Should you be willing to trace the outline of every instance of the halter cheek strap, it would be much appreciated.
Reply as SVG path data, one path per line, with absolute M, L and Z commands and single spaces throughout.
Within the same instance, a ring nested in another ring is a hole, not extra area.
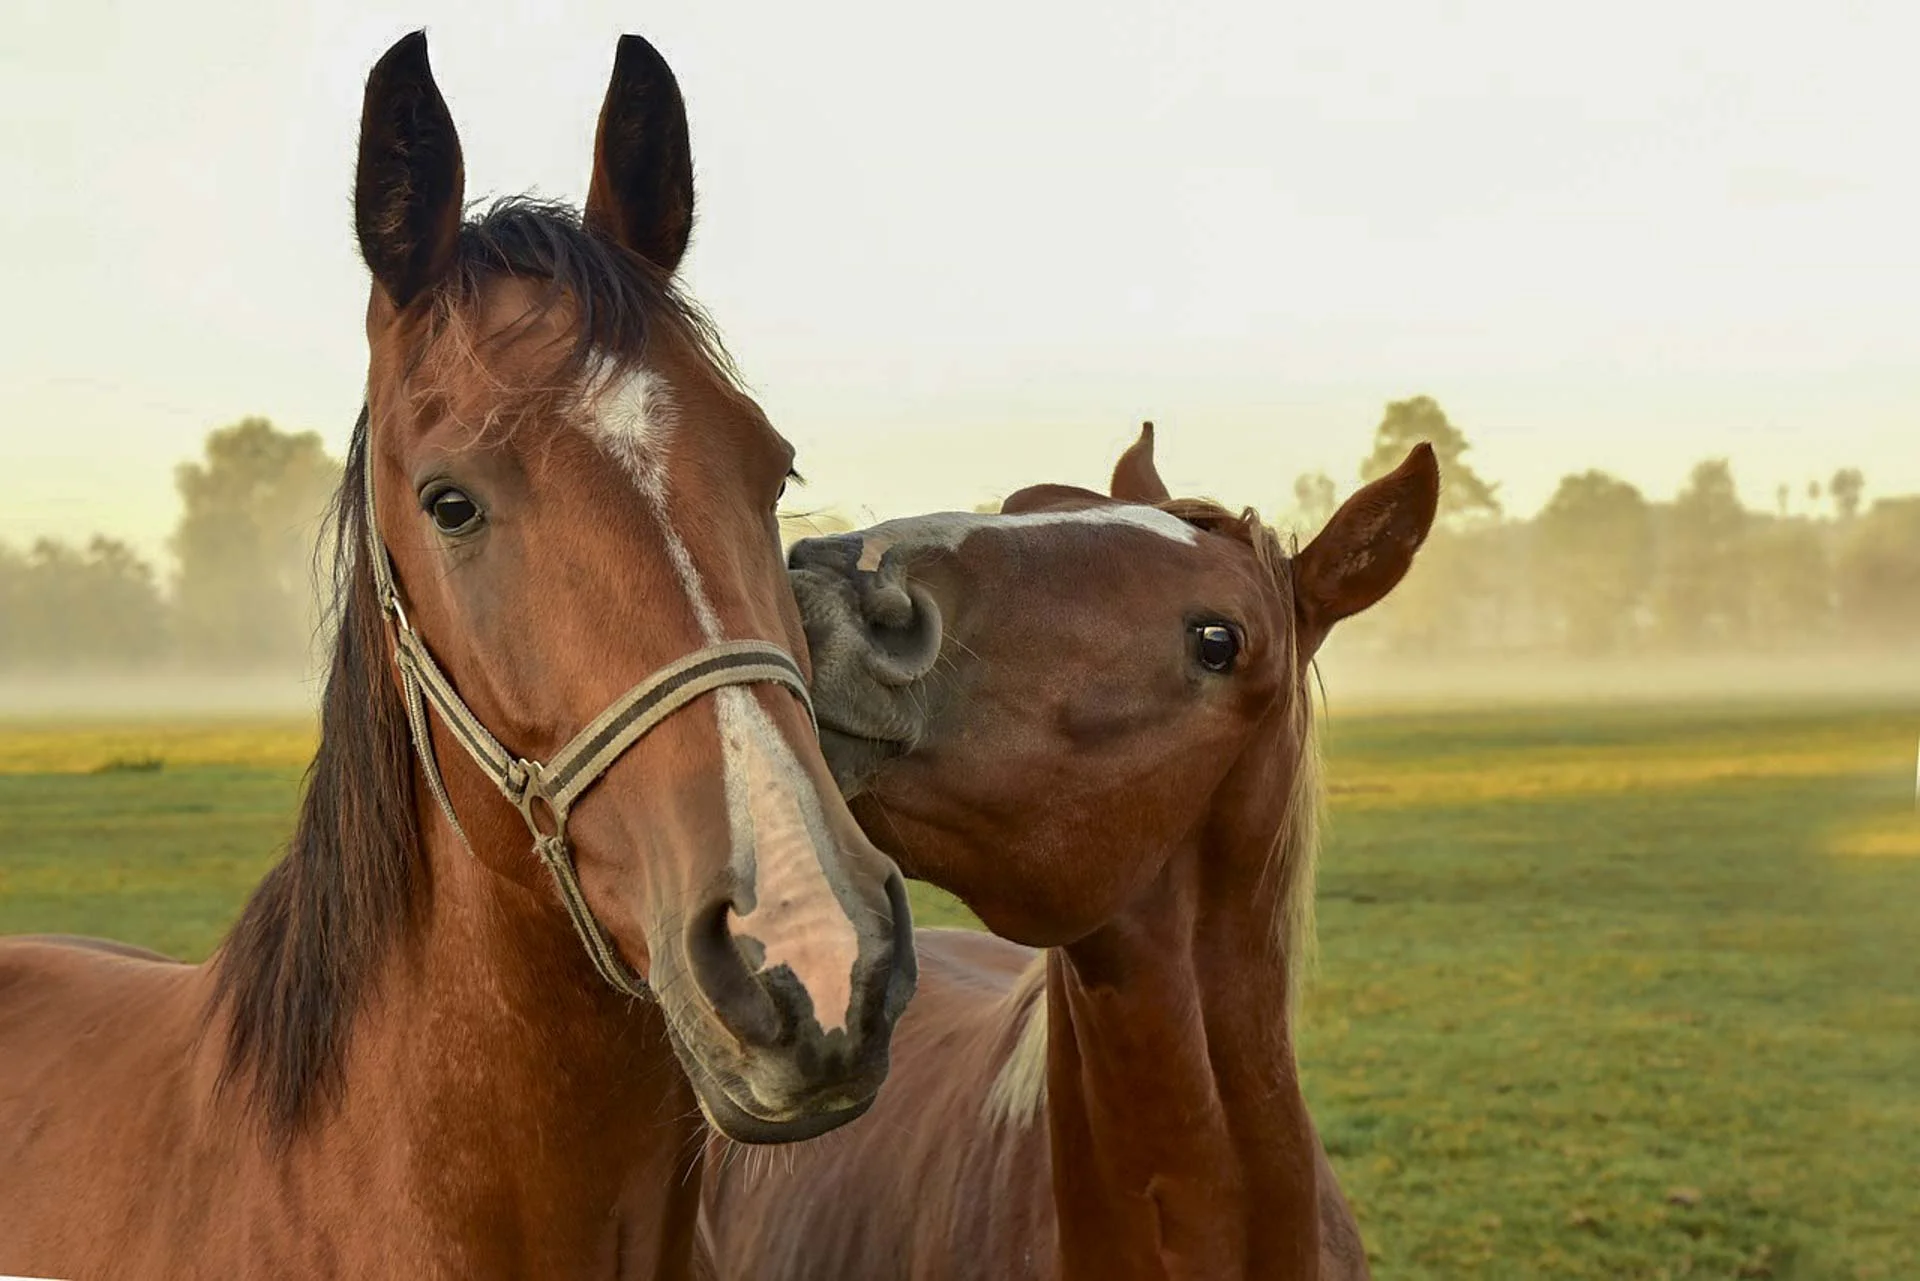
M 364 489 L 370 558 L 379 605 L 391 624 L 410 732 L 430 790 L 447 821 L 471 853 L 471 845 L 455 813 L 436 761 L 425 709 L 430 702 L 457 742 L 523 816 L 533 838 L 533 848 L 551 873 L 573 926 L 599 974 L 616 990 L 639 999 L 650 995 L 646 982 L 627 965 L 586 902 L 566 835 L 567 818 L 574 803 L 631 747 L 665 719 L 703 695 L 724 686 L 768 683 L 786 686 L 814 716 L 806 681 L 791 656 L 771 643 L 744 640 L 713 644 L 669 664 L 626 692 L 543 764 L 513 755 L 482 724 L 459 695 L 407 618 L 375 516 L 372 459 L 368 456 Z

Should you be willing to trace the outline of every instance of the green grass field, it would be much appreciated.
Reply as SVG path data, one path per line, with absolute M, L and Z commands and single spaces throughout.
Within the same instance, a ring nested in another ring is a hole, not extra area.
M 1333 820 L 1321 874 L 1322 971 L 1304 1013 L 1301 1051 L 1310 1098 L 1383 1278 L 1530 1277 L 1920 1278 L 1920 827 L 1912 787 L 1920 705 L 1853 709 L 1550 710 L 1343 716 L 1328 731 Z M 0 726 L 0 930 L 108 934 L 188 957 L 204 956 L 285 837 L 311 732 L 304 724 L 203 723 L 85 728 Z M 950 902 L 916 894 L 923 922 L 959 920 Z

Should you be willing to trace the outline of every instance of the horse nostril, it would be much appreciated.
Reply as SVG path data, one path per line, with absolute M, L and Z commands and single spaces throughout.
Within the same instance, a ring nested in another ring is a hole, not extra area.
M 944 626 L 940 608 L 928 591 L 908 575 L 899 547 L 881 543 L 870 544 L 862 535 L 834 535 L 799 540 L 789 551 L 790 576 L 814 658 L 816 682 L 839 664 L 886 687 L 911 685 L 932 670 L 939 656 Z M 870 569 L 861 567 L 868 556 L 887 548 Z
M 904 878 L 896 869 L 890 876 L 885 887 L 892 918 L 893 934 L 891 945 L 892 950 L 882 1013 L 890 1024 L 903 1014 L 917 987 L 917 953 L 914 941 L 911 911 Z
M 923 587 L 904 579 L 868 593 L 863 603 L 863 612 L 868 622 L 868 665 L 873 676 L 885 685 L 906 685 L 917 681 L 933 668 L 940 653 L 944 626 L 940 607 Z
M 914 599 L 903 583 L 878 583 L 867 595 L 863 603 L 868 620 L 877 627 L 896 629 L 910 628 L 914 623 L 916 608 Z
M 753 973 L 735 940 L 729 924 L 733 909 L 732 901 L 722 898 L 696 914 L 688 927 L 685 941 L 691 977 L 722 1023 L 745 1044 L 769 1045 L 776 1043 L 782 1035 L 782 1018 L 772 998 Z

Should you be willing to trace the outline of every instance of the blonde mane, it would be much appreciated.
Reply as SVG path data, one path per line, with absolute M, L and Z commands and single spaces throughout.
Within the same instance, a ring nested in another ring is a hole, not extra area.
M 1262 877 L 1276 877 L 1274 938 L 1287 967 L 1288 985 L 1282 1017 L 1291 1025 L 1306 986 L 1317 966 L 1316 875 L 1324 812 L 1323 759 L 1308 670 L 1299 662 L 1290 554 L 1281 537 L 1250 508 L 1237 514 L 1210 500 L 1182 499 L 1159 504 L 1161 508 L 1206 531 L 1244 540 L 1277 590 L 1276 614 L 1286 621 L 1283 659 L 1289 672 L 1284 733 L 1294 754 L 1289 794 Z M 987 1124 L 1021 1127 L 1034 1123 L 1045 1106 L 1048 1014 L 1045 1000 L 1047 953 L 1042 951 L 1020 975 L 1005 1000 L 1009 1020 L 1018 1024 L 1009 1052 L 989 1090 L 983 1110 Z
M 1008 1054 L 990 1087 L 983 1108 L 984 1119 L 989 1127 L 1007 1124 L 1019 1129 L 1034 1122 L 1045 1102 L 1048 1037 L 1048 1011 L 1046 998 L 1047 950 L 1039 951 L 1018 977 L 1004 1000 L 1009 1021 L 1018 1025 Z

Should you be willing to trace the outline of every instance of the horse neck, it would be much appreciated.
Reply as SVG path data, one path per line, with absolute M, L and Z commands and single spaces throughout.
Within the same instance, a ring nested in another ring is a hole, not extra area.
M 697 1204 L 701 1128 L 695 1100 L 672 1054 L 659 1008 L 617 995 L 593 971 L 531 851 L 526 829 L 485 780 L 462 764 L 447 770 L 448 787 L 474 850 L 470 853 L 416 780 L 427 883 L 417 936 L 395 956 L 353 1061 L 370 1080 L 349 1083 L 346 1098 L 376 1096 L 381 1141 L 407 1153 L 418 1196 L 443 1223 L 467 1221 L 482 1239 L 512 1238 L 516 1257 L 562 1262 L 581 1255 L 601 1258 L 617 1232 L 617 1255 L 646 1275 L 679 1276 L 687 1265 Z M 491 870 L 523 861 L 529 875 L 520 881 Z
M 1316 1144 L 1298 1084 L 1287 1017 L 1288 972 L 1275 926 L 1279 877 L 1264 874 L 1272 835 L 1267 838 L 1225 831 L 1207 831 L 1169 859 L 1160 877 L 1127 909 L 1089 937 L 1050 953 L 1048 1103 L 1063 1278 L 1204 1277 L 1304 1278 L 1317 1276 Z

